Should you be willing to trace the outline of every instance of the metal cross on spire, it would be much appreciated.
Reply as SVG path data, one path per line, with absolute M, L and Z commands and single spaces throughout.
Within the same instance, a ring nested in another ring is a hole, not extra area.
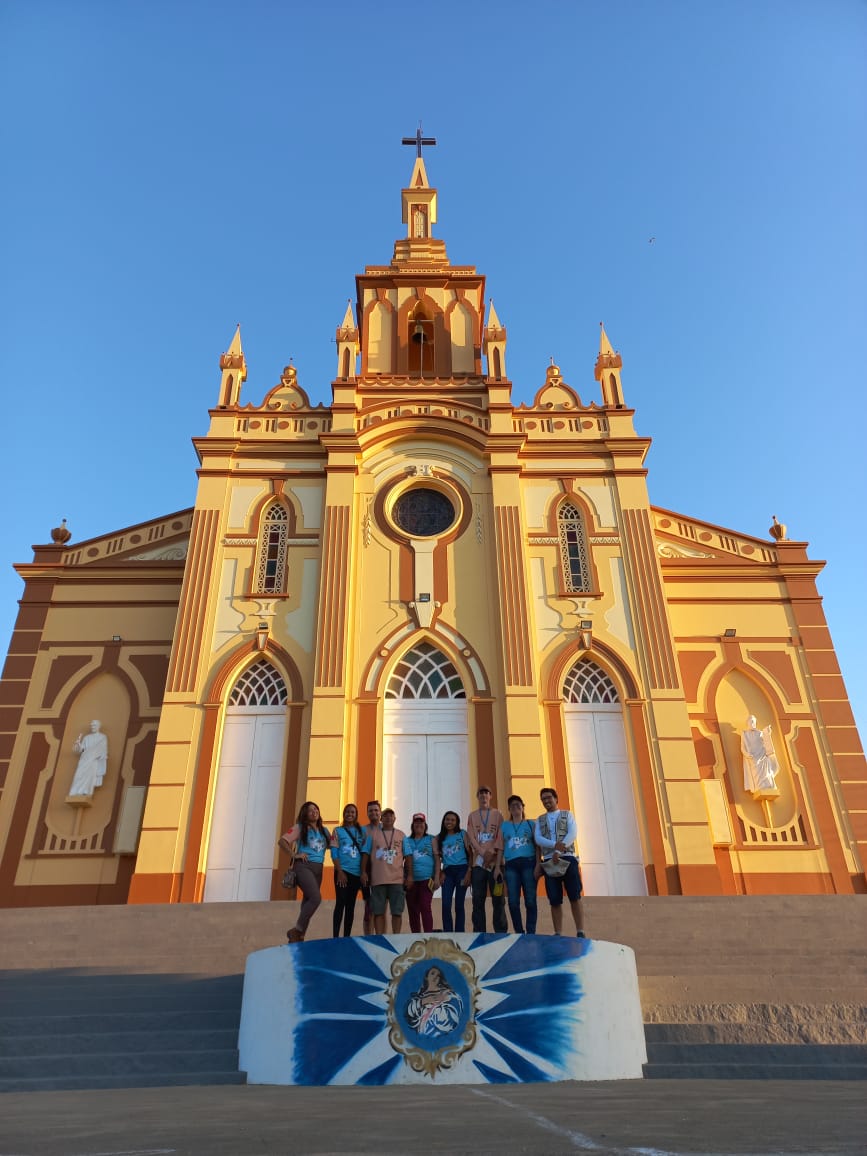
M 436 138 L 423 136 L 421 120 L 415 137 L 405 137 L 401 140 L 402 145 L 415 145 L 417 149 L 417 157 L 422 158 L 422 146 L 435 146 L 437 143 Z

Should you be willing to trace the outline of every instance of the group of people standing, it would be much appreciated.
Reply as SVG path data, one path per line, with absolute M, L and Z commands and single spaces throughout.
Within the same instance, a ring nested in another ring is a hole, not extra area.
M 577 935 L 584 938 L 581 873 L 575 846 L 577 832 L 574 814 L 559 808 L 557 792 L 548 786 L 539 792 L 544 811 L 536 820 L 527 819 L 522 797 L 512 794 L 508 800 L 509 819 L 491 805 L 491 789 L 482 785 L 477 792 L 478 808 L 469 815 L 464 829 L 456 811 L 445 811 L 438 834 L 431 833 L 424 813 L 414 813 L 408 835 L 395 827 L 396 813 L 374 801 L 367 804 L 367 825 L 361 825 L 356 804 L 345 805 L 341 824 L 330 831 L 324 825 L 316 802 L 304 802 L 294 826 L 279 839 L 279 846 L 290 854 L 302 900 L 297 923 L 286 933 L 290 943 L 302 941 L 321 900 L 320 888 L 326 852 L 330 854 L 335 868 L 334 937 L 351 935 L 359 890 L 364 898 L 364 934 L 385 933 L 386 911 L 390 911 L 392 933 L 401 932 L 404 909 L 408 911 L 411 932 L 433 931 L 432 898 L 435 891 L 442 888 L 442 931 L 465 932 L 465 899 L 468 889 L 472 897 L 472 931 L 485 933 L 487 901 L 491 897 L 493 932 L 507 933 L 506 903 L 515 933 L 535 933 L 537 924 L 537 882 L 544 877 L 555 934 L 562 934 L 564 895 L 568 899 Z

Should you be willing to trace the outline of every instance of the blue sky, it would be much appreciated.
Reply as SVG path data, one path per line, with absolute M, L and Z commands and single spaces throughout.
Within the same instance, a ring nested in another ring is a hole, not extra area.
M 419 122 L 440 141 L 426 162 L 440 194 L 438 227 L 453 262 L 478 265 L 509 334 L 508 363 L 516 403 L 533 397 L 551 355 L 586 402 L 599 399 L 593 371 L 601 319 L 624 359 L 623 384 L 640 432 L 652 436 L 649 483 L 653 503 L 762 537 L 775 513 L 826 567 L 818 583 L 857 716 L 867 725 L 863 587 L 867 557 L 860 517 L 867 481 L 862 441 L 867 340 L 867 5 L 850 0 L 473 3 L 448 0 L 429 6 L 154 0 L 4 0 L 0 13 L 3 270 L 0 285 L 7 434 L 1 466 L 7 500 L 0 528 L 0 643 L 11 633 L 22 584 L 11 568 L 65 516 L 77 541 L 193 504 L 196 460 L 189 437 L 206 432 L 219 381 L 217 361 L 240 320 L 249 369 L 244 398 L 259 402 L 291 356 L 312 399 L 328 402 L 335 365 L 334 333 L 363 264 L 387 263 L 401 227 L 399 190 L 408 178 L 413 153 L 398 144 Z

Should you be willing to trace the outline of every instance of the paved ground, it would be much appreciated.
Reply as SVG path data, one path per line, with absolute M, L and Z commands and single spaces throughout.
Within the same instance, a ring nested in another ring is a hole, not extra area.
M 315 1088 L 229 1087 L 14 1094 L 0 1095 L 0 1156 L 283 1156 L 378 1154 L 382 1156 L 425 1156 L 429 1153 L 475 1156 L 544 1156 L 580 1152 L 601 1156 L 734 1156 L 784 1154 L 821 1156 L 864 1156 L 867 1151 L 867 1084 L 838 1082 L 656 1081 L 468 1087 Z

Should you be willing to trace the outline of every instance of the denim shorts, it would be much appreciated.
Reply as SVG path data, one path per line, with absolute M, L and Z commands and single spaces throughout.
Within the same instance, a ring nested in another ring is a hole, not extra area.
M 583 886 L 578 860 L 570 857 L 569 867 L 563 876 L 555 877 L 544 874 L 546 892 L 549 902 L 553 906 L 562 906 L 564 889 L 570 901 L 573 902 L 581 897 L 583 890 Z
M 393 916 L 401 915 L 405 908 L 405 891 L 402 883 L 375 884 L 371 888 L 371 908 L 374 915 L 383 916 L 386 912 L 387 905 Z

